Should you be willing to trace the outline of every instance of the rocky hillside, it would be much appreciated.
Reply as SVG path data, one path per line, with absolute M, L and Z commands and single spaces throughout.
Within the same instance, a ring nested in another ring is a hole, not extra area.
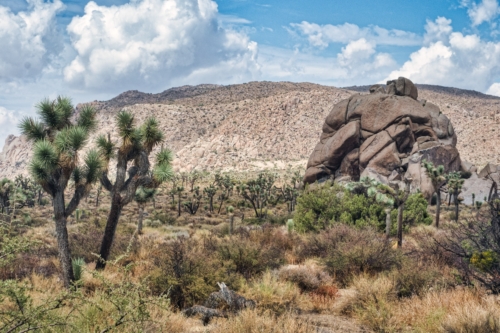
M 96 134 L 109 132 L 115 136 L 114 116 L 121 108 L 135 112 L 138 122 L 152 115 L 157 117 L 166 135 L 166 144 L 176 152 L 175 166 L 177 170 L 186 171 L 194 169 L 238 169 L 260 169 L 266 167 L 284 168 L 290 165 L 305 165 L 319 137 L 324 120 L 333 105 L 357 92 L 361 87 L 343 89 L 307 83 L 271 82 L 252 82 L 245 84 L 225 86 L 211 85 L 187 86 L 173 88 L 158 94 L 149 94 L 136 91 L 128 91 L 106 102 L 92 102 L 99 111 L 99 128 Z M 489 162 L 500 163 L 499 129 L 500 119 L 500 99 L 475 92 L 435 86 L 418 85 L 419 97 L 435 104 L 451 119 L 458 137 L 457 147 L 463 158 L 481 166 Z M 21 137 L 8 136 L 0 157 L 0 177 L 11 177 L 20 173 L 25 173 L 30 157 L 29 143 Z

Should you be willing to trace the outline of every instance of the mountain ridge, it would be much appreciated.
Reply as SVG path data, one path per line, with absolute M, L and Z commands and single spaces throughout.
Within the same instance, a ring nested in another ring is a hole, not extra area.
M 304 167 L 320 135 L 323 122 L 333 105 L 359 91 L 308 83 L 254 81 L 242 84 L 224 86 L 212 85 L 185 86 L 172 88 L 157 94 L 150 94 L 137 91 L 127 91 L 107 101 L 90 102 L 99 110 L 98 116 L 99 126 L 95 135 L 109 133 L 117 140 L 114 116 L 120 109 L 126 109 L 133 113 L 139 123 L 151 115 L 158 119 L 166 138 L 165 144 L 175 152 L 174 167 L 179 171 L 189 171 L 193 169 L 210 170 L 253 170 L 272 167 L 285 168 L 291 165 Z M 433 102 L 451 119 L 459 138 L 458 148 L 463 158 L 480 166 L 490 162 L 499 163 L 500 149 L 495 143 L 498 139 L 498 122 L 500 118 L 500 98 L 485 97 L 481 94 L 446 87 L 436 88 L 418 85 L 420 98 Z M 31 156 L 30 144 L 22 137 L 9 136 L 0 155 L 0 177 L 12 177 L 25 171 Z M 87 148 L 94 144 L 91 139 Z

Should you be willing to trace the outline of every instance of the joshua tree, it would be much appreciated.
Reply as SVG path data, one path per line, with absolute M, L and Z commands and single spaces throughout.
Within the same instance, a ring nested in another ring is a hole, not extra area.
M 141 186 L 137 188 L 135 194 L 134 199 L 138 206 L 138 218 L 137 233 L 142 235 L 143 222 L 144 212 L 146 204 L 153 199 L 156 194 L 156 188 L 148 188 Z
M 461 192 L 461 191 L 464 181 L 465 180 L 461 179 L 461 174 L 458 172 L 450 172 L 446 177 L 447 179 L 447 183 L 450 195 L 453 194 L 455 207 L 455 221 L 458 222 L 459 212 L 459 201 L 458 197 Z
M 256 216 L 261 219 L 266 216 L 266 211 L 264 211 L 271 196 L 271 191 L 277 176 L 274 174 L 265 172 L 258 175 L 256 179 L 251 180 L 241 184 L 236 187 L 239 194 L 246 200 L 251 204 L 254 209 Z
M 190 200 L 184 202 L 183 205 L 185 209 L 189 214 L 194 215 L 196 214 L 199 208 L 201 203 L 202 195 L 200 192 L 200 188 L 198 186 L 194 186 L 192 193 L 192 196 Z
M 89 135 L 96 125 L 95 118 L 96 112 L 92 107 L 86 106 L 80 110 L 78 119 L 75 124 L 70 119 L 73 114 L 74 109 L 69 98 L 59 97 L 55 101 L 44 100 L 37 105 L 37 113 L 41 120 L 37 120 L 30 118 L 24 118 L 19 126 L 22 132 L 30 141 L 34 142 L 34 150 L 33 159 L 30 164 L 29 170 L 33 178 L 52 198 L 59 255 L 63 276 L 64 286 L 69 287 L 74 280 L 68 236 L 66 225 L 67 219 L 77 208 L 81 200 L 88 192 L 94 182 L 98 180 L 101 172 L 101 163 L 98 152 L 94 150 L 89 151 L 83 161 L 83 165 L 79 166 L 79 152 L 87 142 Z M 74 183 L 74 190 L 71 200 L 66 205 L 65 191 L 71 178 Z
M 130 112 L 122 111 L 117 114 L 116 118 L 120 143 L 117 147 L 110 137 L 100 136 L 97 141 L 100 152 L 105 164 L 104 170 L 101 175 L 101 184 L 111 195 L 111 205 L 100 250 L 100 259 L 97 263 L 96 268 L 103 269 L 109 256 L 116 229 L 123 207 L 131 202 L 135 197 L 136 190 L 141 186 L 148 188 L 157 188 L 162 182 L 166 181 L 172 177 L 172 170 L 171 166 L 172 154 L 170 150 L 161 148 L 156 157 L 156 164 L 151 173 L 149 158 L 153 148 L 163 141 L 163 134 L 158 127 L 158 122 L 153 118 L 147 119 L 141 127 L 136 127 L 134 123 L 134 117 Z M 109 163 L 113 157 L 116 161 L 116 177 L 114 183 L 109 180 L 108 175 Z
M 181 215 L 181 204 L 182 194 L 184 191 L 184 187 L 182 186 L 178 186 L 177 188 L 176 186 L 175 193 L 177 194 L 178 200 L 178 217 L 182 216 Z
M 11 181 L 7 178 L 4 178 L 0 180 L 0 206 L 1 212 L 2 214 L 7 213 L 8 215 L 8 208 L 10 204 L 10 202 L 9 198 L 12 190 L 14 186 L 13 182 Z
M 218 211 L 219 215 L 223 204 L 226 200 L 228 200 L 232 193 L 235 184 L 232 178 L 228 175 L 221 176 L 220 174 L 216 174 L 215 177 L 215 183 L 221 191 L 221 195 L 220 193 L 219 198 L 220 205 Z
M 441 196 L 441 192 L 440 188 L 446 181 L 444 174 L 444 166 L 442 165 L 435 167 L 432 162 L 428 162 L 427 160 L 422 161 L 422 165 L 425 169 L 425 170 L 431 181 L 436 195 L 436 228 L 439 228 L 440 214 Z
M 204 188 L 203 192 L 207 197 L 209 205 L 209 211 L 212 212 L 213 212 L 213 199 L 217 192 L 217 188 L 212 184 L 208 187 Z
M 403 214 L 405 203 L 409 196 L 410 192 L 410 185 L 413 179 L 404 177 L 405 188 L 404 190 L 396 189 L 394 195 L 396 205 L 398 209 L 397 218 L 397 236 L 398 242 L 397 244 L 398 248 L 402 248 L 403 234 Z

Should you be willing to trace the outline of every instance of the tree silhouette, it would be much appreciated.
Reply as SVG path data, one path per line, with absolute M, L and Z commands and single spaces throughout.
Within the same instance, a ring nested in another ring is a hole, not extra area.
M 29 166 L 29 171 L 33 178 L 52 198 L 59 256 L 61 264 L 64 286 L 69 287 L 74 280 L 68 236 L 66 225 L 67 219 L 77 208 L 81 200 L 89 191 L 92 184 L 98 180 L 101 172 L 101 161 L 97 150 L 89 150 L 80 165 L 79 153 L 87 142 L 90 134 L 96 128 L 96 112 L 91 106 L 86 106 L 79 110 L 79 116 L 75 124 L 71 120 L 74 110 L 69 98 L 59 97 L 53 101 L 46 99 L 35 106 L 40 120 L 29 118 L 23 119 L 20 124 L 21 131 L 33 144 L 33 158 Z M 65 191 L 71 179 L 74 183 L 74 190 L 70 201 L 66 205 Z
M 110 137 L 100 136 L 97 141 L 100 152 L 104 162 L 104 170 L 101 176 L 101 184 L 111 195 L 111 205 L 100 250 L 100 259 L 96 265 L 96 269 L 103 269 L 108 259 L 119 219 L 123 208 L 134 199 L 137 189 L 141 186 L 148 188 L 157 188 L 161 183 L 170 179 L 173 174 L 171 165 L 172 159 L 171 151 L 162 147 L 156 156 L 156 165 L 151 169 L 149 158 L 153 148 L 163 141 L 163 135 L 155 118 L 148 118 L 141 127 L 136 127 L 134 117 L 130 112 L 122 111 L 117 114 L 116 119 L 120 144 L 116 145 Z M 116 175 L 113 184 L 108 176 L 109 165 L 112 159 L 116 159 Z

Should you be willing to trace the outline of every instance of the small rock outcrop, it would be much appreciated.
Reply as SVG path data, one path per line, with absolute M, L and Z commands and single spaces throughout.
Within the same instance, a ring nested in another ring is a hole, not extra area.
M 414 84 L 408 79 L 400 77 L 398 80 L 388 81 L 386 86 L 378 85 L 370 87 L 370 94 L 358 94 L 340 102 L 334 106 L 324 122 L 320 139 L 309 159 L 304 181 L 310 183 L 327 179 L 358 179 L 362 176 L 371 176 L 385 183 L 398 180 L 404 171 L 407 177 L 413 179 L 412 188 L 418 188 L 428 197 L 432 195 L 432 187 L 421 165 L 421 161 L 425 159 L 437 165 L 444 165 L 446 172 L 462 170 L 462 165 L 458 150 L 456 149 L 457 137 L 450 121 L 440 110 L 438 106 L 424 100 L 418 100 L 418 91 Z

